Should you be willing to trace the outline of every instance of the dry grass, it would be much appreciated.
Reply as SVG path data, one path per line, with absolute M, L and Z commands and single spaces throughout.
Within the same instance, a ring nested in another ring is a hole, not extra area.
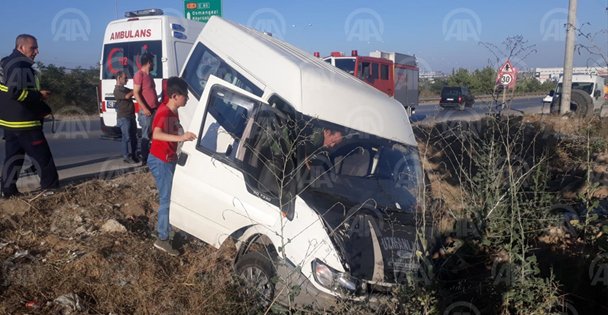
M 63 308 L 50 302 L 65 294 L 74 293 L 79 297 L 83 313 L 102 314 L 244 314 L 252 304 L 239 290 L 232 273 L 232 253 L 230 248 L 218 251 L 190 238 L 183 244 L 181 257 L 171 257 L 152 248 L 156 205 L 153 181 L 149 174 L 135 174 L 109 181 L 93 181 L 70 187 L 52 196 L 28 196 L 1 202 L 0 207 L 0 244 L 0 262 L 3 262 L 0 277 L 0 314 L 12 314 L 28 312 L 39 313 L 57 313 Z M 115 219 L 127 227 L 128 233 L 103 233 L 98 229 L 109 219 Z M 35 302 L 35 307 L 26 307 L 26 302 Z

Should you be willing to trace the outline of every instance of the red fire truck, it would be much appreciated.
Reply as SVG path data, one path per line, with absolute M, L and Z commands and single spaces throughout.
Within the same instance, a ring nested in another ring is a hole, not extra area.
M 376 51 L 370 52 L 370 56 L 359 56 L 357 50 L 352 50 L 350 57 L 340 52 L 332 52 L 330 56 L 322 58 L 327 62 L 359 78 L 402 103 L 410 116 L 413 112 L 418 103 L 419 98 L 418 81 L 419 70 L 417 66 L 415 56 L 408 55 L 394 52 L 386 52 Z M 315 52 L 315 56 L 320 57 L 319 53 Z

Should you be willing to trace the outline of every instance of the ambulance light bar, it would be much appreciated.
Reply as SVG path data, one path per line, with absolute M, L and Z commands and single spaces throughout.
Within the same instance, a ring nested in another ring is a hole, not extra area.
M 164 14 L 163 10 L 159 9 L 146 9 L 142 10 L 132 11 L 125 12 L 125 17 L 130 18 L 130 17 L 147 16 L 151 16 L 162 15 Z

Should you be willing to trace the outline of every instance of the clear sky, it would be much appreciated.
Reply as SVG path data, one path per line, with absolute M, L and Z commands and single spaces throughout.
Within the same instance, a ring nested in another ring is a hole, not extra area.
M 319 51 L 323 57 L 333 51 L 349 52 L 355 48 L 361 55 L 373 50 L 394 51 L 416 55 L 423 71 L 450 71 L 454 68 L 476 69 L 495 62 L 495 56 L 479 42 L 490 43 L 502 48 L 502 42 L 509 36 L 522 35 L 536 51 L 524 59 L 516 58 L 512 62 L 519 68 L 562 66 L 563 61 L 568 0 L 515 0 L 503 1 L 481 0 L 327 0 L 323 1 L 315 0 L 223 0 L 222 16 L 238 23 L 267 31 L 309 52 Z M 123 16 L 125 11 L 146 8 L 160 8 L 173 15 L 183 15 L 184 0 L 20 0 L 3 3 L 0 19 L 0 55 L 8 55 L 13 48 L 15 36 L 21 33 L 30 33 L 38 37 L 40 50 L 39 61 L 68 67 L 92 66 L 99 62 L 104 29 L 109 21 Z M 583 33 L 591 34 L 592 39 L 578 37 L 577 43 L 600 46 L 604 56 L 608 56 L 608 0 L 578 0 L 577 26 Z M 599 58 L 582 51 L 575 59 L 575 66 L 595 65 Z

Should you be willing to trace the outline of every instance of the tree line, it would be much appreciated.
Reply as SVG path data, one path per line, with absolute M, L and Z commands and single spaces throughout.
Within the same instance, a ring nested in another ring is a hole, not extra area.
M 49 100 L 49 105 L 56 112 L 65 107 L 77 108 L 88 114 L 98 113 L 98 106 L 97 89 L 99 85 L 99 67 L 67 69 L 68 68 L 51 64 L 46 65 L 38 61 L 37 65 L 41 72 L 41 88 L 50 90 L 52 94 Z M 474 95 L 491 95 L 494 91 L 497 71 L 490 66 L 472 71 L 463 68 L 455 70 L 451 75 L 445 77 L 432 79 L 420 79 L 420 97 L 438 97 L 443 86 L 467 86 Z M 550 90 L 555 88 L 555 82 L 548 81 L 541 84 L 538 80 L 528 73 L 519 73 L 515 93 L 546 93 Z
M 98 112 L 98 105 L 97 90 L 99 86 L 99 67 L 84 68 L 80 67 L 72 69 L 51 64 L 47 65 L 37 61 L 37 66 L 41 74 L 40 79 L 41 89 L 45 89 L 50 90 L 52 94 L 49 98 L 48 103 L 54 112 L 60 112 L 62 108 L 71 108 L 70 112 L 75 112 L 76 108 L 87 114 L 93 114 Z

